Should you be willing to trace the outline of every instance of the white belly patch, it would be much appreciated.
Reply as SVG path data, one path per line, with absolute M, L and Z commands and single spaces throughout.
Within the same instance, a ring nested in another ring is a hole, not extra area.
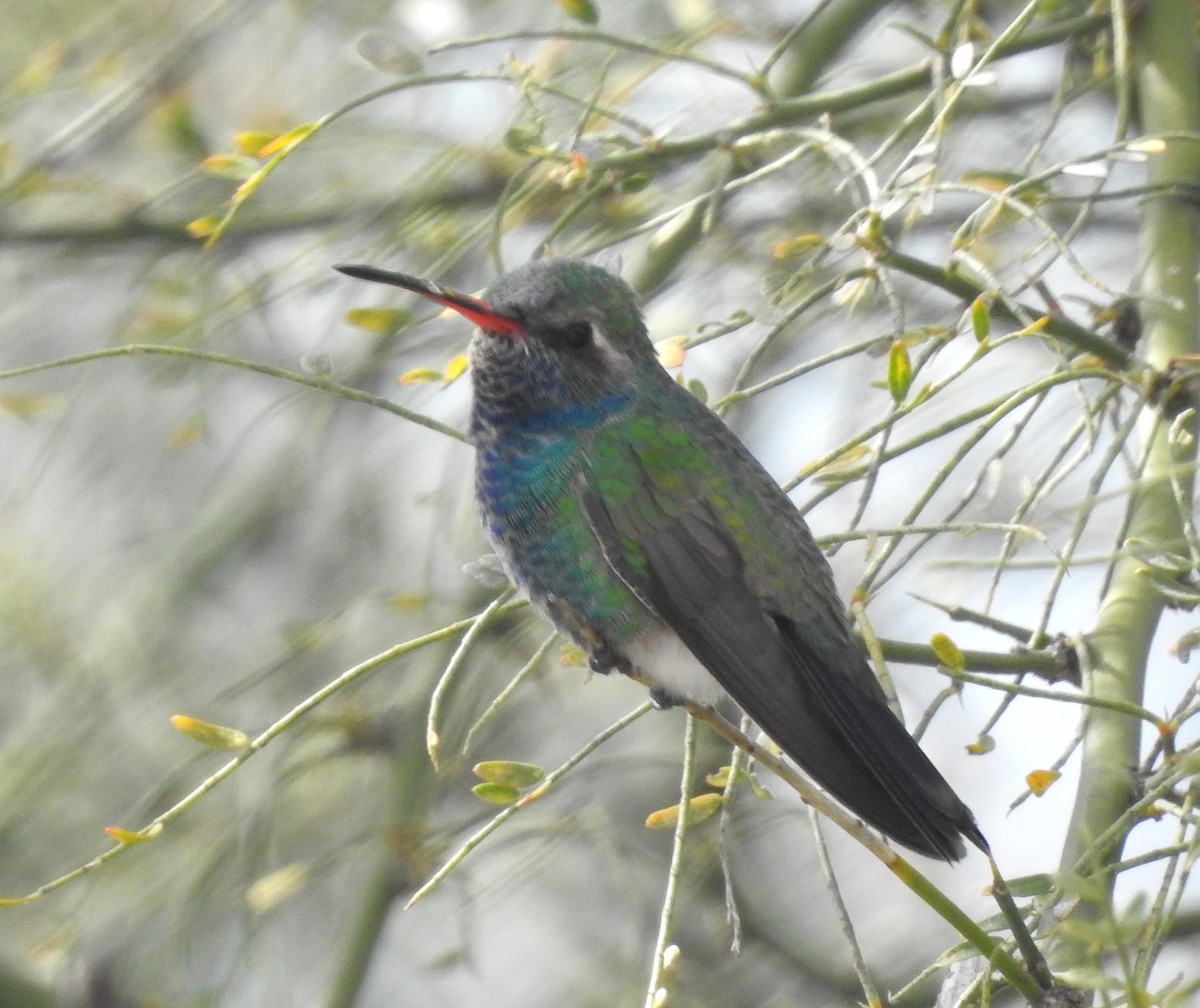
M 622 649 L 626 658 L 639 670 L 653 681 L 654 686 L 675 698 L 690 700 L 706 706 L 715 706 L 726 694 L 720 685 L 672 631 L 660 626 L 641 634 L 625 644 Z

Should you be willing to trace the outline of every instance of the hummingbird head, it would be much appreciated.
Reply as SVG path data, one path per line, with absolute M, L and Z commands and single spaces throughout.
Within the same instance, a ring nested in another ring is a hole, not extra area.
M 470 347 L 475 400 L 473 434 L 492 426 L 546 422 L 567 427 L 597 422 L 629 400 L 639 374 L 660 370 L 633 292 L 622 280 L 596 265 L 573 259 L 536 260 L 500 276 L 480 299 L 415 277 L 362 266 L 336 266 L 339 271 L 361 279 L 384 282 L 410 290 L 458 312 L 480 328 Z

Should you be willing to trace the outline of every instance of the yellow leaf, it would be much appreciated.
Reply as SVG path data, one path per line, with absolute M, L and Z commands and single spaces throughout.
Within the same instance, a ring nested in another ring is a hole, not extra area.
M 694 824 L 704 821 L 719 809 L 723 801 L 721 794 L 707 793 L 692 798 L 688 804 L 688 824 Z M 674 827 L 678 821 L 682 806 L 677 804 L 651 813 L 645 820 L 645 827 L 653 829 L 664 829 Z
M 232 205 L 236 207 L 246 200 L 258 187 L 265 179 L 276 162 L 271 161 L 258 168 L 252 173 L 235 189 L 231 199 Z
M 69 54 L 69 47 L 65 39 L 54 39 L 39 48 L 11 81 L 12 88 L 19 94 L 30 94 L 42 91 L 51 85 L 55 74 L 59 69 Z
M 413 612 L 422 610 L 429 601 L 428 593 L 414 592 L 399 592 L 392 595 L 387 599 L 387 605 L 392 609 L 398 612 Z
M 275 134 L 268 131 L 242 131 L 234 135 L 234 144 L 239 153 L 253 157 L 259 156 L 264 146 L 273 140 Z
M 401 374 L 396 381 L 401 384 L 413 384 L 432 381 L 437 381 L 443 378 L 442 372 L 431 368 L 415 368 Z
M 241 730 L 204 721 L 186 715 L 178 714 L 170 717 L 170 722 L 176 730 L 197 742 L 215 749 L 244 749 L 249 746 L 250 738 Z
M 347 323 L 357 328 L 374 333 L 387 333 L 394 332 L 410 318 L 411 314 L 403 309 L 380 307 L 356 307 L 346 311 L 344 318 Z
M 967 752 L 972 755 L 985 755 L 991 752 L 995 749 L 995 741 L 992 736 L 985 734 L 980 736 L 975 742 L 967 745 L 966 748 Z
M 36 420 L 61 413 L 66 401 L 61 395 L 27 392 L 0 393 L 0 412 L 4 412 L 23 420 Z
M 1028 787 L 1033 794 L 1040 797 L 1061 776 L 1060 772 L 1049 770 L 1035 770 L 1027 774 L 1025 779 Z
M 1016 336 L 1024 336 L 1038 333 L 1046 327 L 1050 320 L 1050 316 L 1042 316 L 1035 320 L 1027 326 L 1013 334 Z
M 930 640 L 931 647 L 940 663 L 955 672 L 962 672 L 965 668 L 965 658 L 961 651 L 948 636 L 942 633 L 934 633 Z
M 466 354 L 458 354 L 451 359 L 447 364 L 444 373 L 444 379 L 447 384 L 451 383 L 463 374 L 466 370 L 468 366 L 468 358 Z
M 257 157 L 268 157 L 286 149 L 290 149 L 296 146 L 313 132 L 318 126 L 318 122 L 308 122 L 295 127 L 264 144 L 257 152 Z
M 206 423 L 203 415 L 196 415 L 186 419 L 175 428 L 168 437 L 167 444 L 168 448 L 173 451 L 181 451 L 190 447 L 203 436 L 206 431 Z
M 222 219 L 216 215 L 209 215 L 204 217 L 198 218 L 188 223 L 185 227 L 186 232 L 192 237 L 197 238 L 207 238 L 213 234 Z
M 300 863 L 293 863 L 260 878 L 250 885 L 246 891 L 245 900 L 250 909 L 259 913 L 267 912 L 298 893 L 307 882 L 309 875 L 308 865 Z
M 826 244 L 824 237 L 818 233 L 812 232 L 806 232 L 780 241 L 773 246 L 770 254 L 774 260 L 785 260 L 794 258 L 812 249 L 822 247 Z
M 157 838 L 162 833 L 163 829 L 161 822 L 144 831 L 132 831 L 113 826 L 105 827 L 105 832 L 117 842 L 124 845 L 131 845 L 146 842 Z

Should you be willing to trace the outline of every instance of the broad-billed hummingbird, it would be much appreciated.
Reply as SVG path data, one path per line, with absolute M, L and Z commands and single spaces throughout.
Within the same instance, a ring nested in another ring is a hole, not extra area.
M 951 861 L 964 856 L 963 837 L 988 850 L 972 815 L 889 708 L 883 691 L 852 636 L 828 563 L 790 499 L 723 422 L 660 366 L 632 289 L 599 266 L 573 259 L 546 259 L 506 272 L 479 299 L 413 276 L 358 265 L 335 267 L 349 276 L 396 285 L 454 310 L 479 327 L 469 347 L 474 394 L 469 433 L 476 452 L 476 488 L 483 524 L 510 580 L 548 620 L 588 655 L 592 668 L 637 670 L 661 706 L 686 700 L 713 706 L 727 694 L 812 778 L 864 820 L 912 850 Z

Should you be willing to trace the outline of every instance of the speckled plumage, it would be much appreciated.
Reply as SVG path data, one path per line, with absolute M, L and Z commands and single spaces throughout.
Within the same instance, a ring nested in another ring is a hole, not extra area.
M 481 302 L 412 278 L 354 266 L 349 273 L 399 284 L 454 307 L 482 327 L 470 345 L 474 395 L 470 435 L 477 451 L 476 486 L 483 522 L 510 578 L 557 627 L 587 651 L 597 669 L 633 664 L 657 685 L 658 698 L 713 703 L 726 692 L 811 776 L 857 814 L 907 847 L 951 861 L 963 855 L 962 836 L 987 850 L 971 814 L 889 710 L 882 691 L 853 640 L 827 562 L 790 500 L 720 419 L 680 386 L 659 365 L 633 294 L 620 280 L 595 265 L 573 260 L 546 260 L 528 264 L 497 279 Z

